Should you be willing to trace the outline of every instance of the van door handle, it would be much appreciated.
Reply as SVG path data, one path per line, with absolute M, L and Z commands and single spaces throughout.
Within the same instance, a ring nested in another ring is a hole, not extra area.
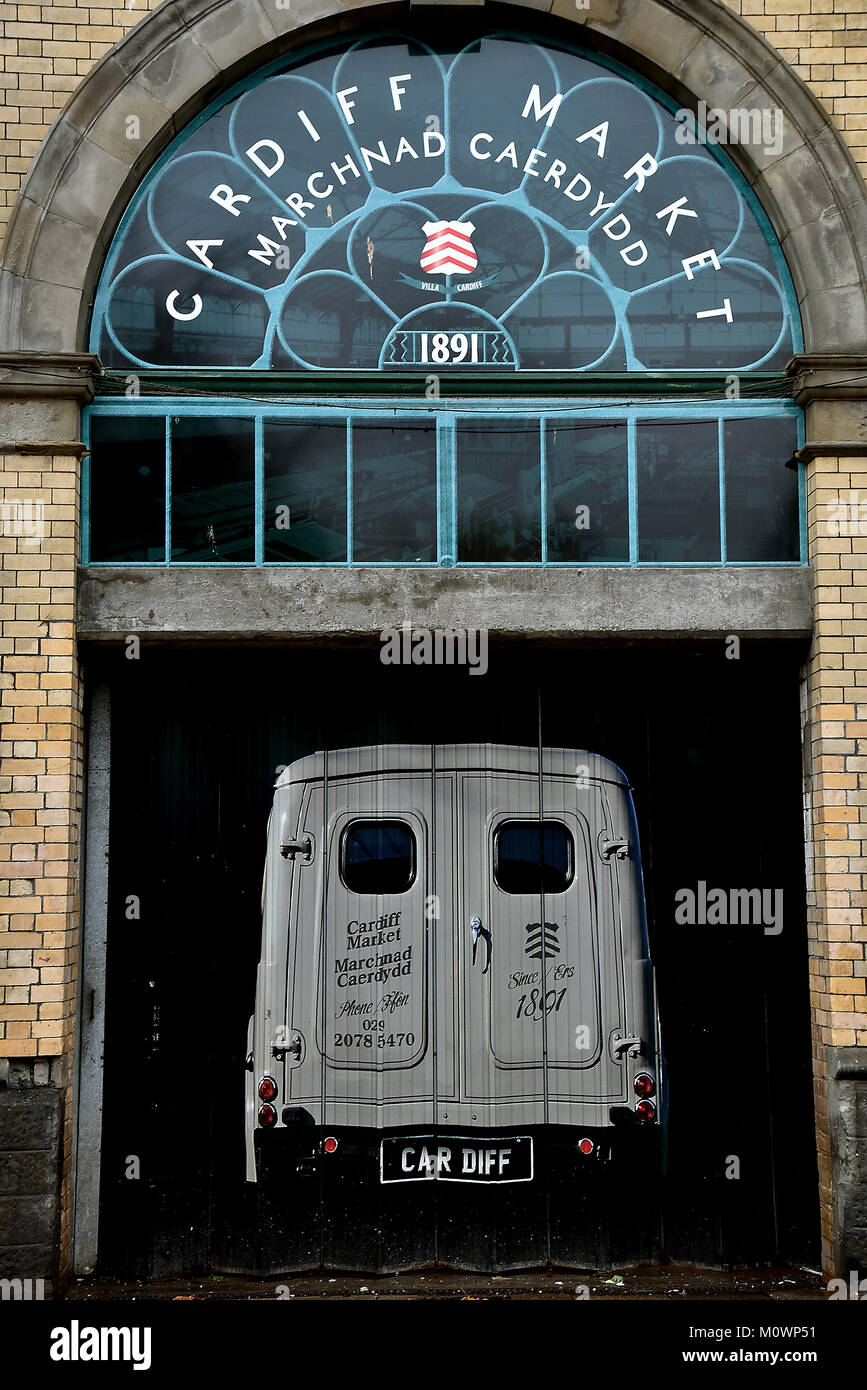
M 492 941 L 491 932 L 483 926 L 479 915 L 474 915 L 471 920 L 472 940 L 472 963 L 475 967 L 478 942 L 480 936 L 484 938 L 486 945 L 486 960 L 482 973 L 487 973 L 490 965 L 492 952 Z

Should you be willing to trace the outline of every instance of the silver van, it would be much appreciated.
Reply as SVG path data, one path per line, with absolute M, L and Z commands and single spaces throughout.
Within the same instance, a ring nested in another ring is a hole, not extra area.
M 246 1096 L 247 1180 L 291 1166 L 376 1147 L 380 1181 L 532 1182 L 536 1174 L 535 1136 L 541 1127 L 558 1127 L 586 1160 L 608 1160 L 629 1131 L 660 1131 L 665 1104 L 660 1027 L 647 936 L 636 822 L 627 778 L 612 762 L 580 750 L 477 744 L 376 746 L 311 754 L 285 768 L 277 781 L 269 827 L 262 901 L 263 925 L 254 1014 L 249 1024 Z

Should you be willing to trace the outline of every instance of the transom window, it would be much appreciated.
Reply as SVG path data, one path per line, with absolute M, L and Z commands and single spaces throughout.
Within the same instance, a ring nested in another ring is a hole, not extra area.
M 91 409 L 85 483 L 89 529 L 84 542 L 85 564 L 468 565 L 793 564 L 805 558 L 800 520 L 798 472 L 787 466 L 798 443 L 798 415 L 793 407 L 749 405 L 724 417 L 693 409 L 674 416 L 671 407 L 532 410 L 512 405 L 495 414 L 482 410 L 397 413 L 321 406 L 311 413 L 231 402 L 217 415 L 180 401 L 167 413 L 164 404 L 133 415 L 108 406 Z

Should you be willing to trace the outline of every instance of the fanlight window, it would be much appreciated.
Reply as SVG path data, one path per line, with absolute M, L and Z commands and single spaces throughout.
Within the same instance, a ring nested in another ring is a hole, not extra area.
M 485 37 L 452 54 L 411 39 L 383 36 L 305 57 L 252 83 L 175 143 L 135 200 L 109 258 L 99 293 L 93 344 L 108 367 L 249 367 L 320 371 L 332 369 L 559 371 L 782 368 L 794 347 L 786 281 L 744 187 L 707 146 L 657 98 L 609 67 L 558 47 L 509 36 Z

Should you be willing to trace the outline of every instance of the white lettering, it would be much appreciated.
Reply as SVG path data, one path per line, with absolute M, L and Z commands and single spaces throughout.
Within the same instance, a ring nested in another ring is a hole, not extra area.
M 321 191 L 314 187 L 314 180 L 318 180 L 325 177 L 323 171 L 317 171 L 310 175 L 307 181 L 307 190 L 315 197 L 322 199 L 328 198 L 333 192 L 334 185 L 330 182 L 325 189 Z
M 285 161 L 285 157 L 282 147 L 272 140 L 264 138 L 256 142 L 245 151 L 247 155 L 268 178 L 272 177 L 282 166 Z M 269 150 L 275 155 L 276 161 L 273 165 L 269 165 L 259 156 L 258 151 L 263 148 Z
M 541 120 L 546 113 L 551 112 L 546 122 L 546 126 L 550 127 L 554 120 L 560 104 L 563 98 L 563 94 L 557 94 L 542 108 L 541 103 L 541 94 L 539 84 L 533 84 L 522 112 L 522 117 L 526 118 L 531 110 L 536 121 Z
M 631 224 L 624 214 L 619 214 L 609 222 L 603 225 L 603 229 L 609 238 L 617 241 L 622 240 L 629 235 L 631 228 Z M 623 230 L 620 234 L 616 235 L 611 229 L 619 223 L 623 224 Z
M 298 110 L 297 115 L 315 142 L 319 141 L 321 137 L 303 110 Z
M 643 263 L 647 258 L 648 252 L 647 247 L 643 240 L 639 239 L 638 241 L 631 243 L 628 247 L 620 249 L 620 254 L 625 263 L 631 266 L 637 266 Z M 629 253 L 637 249 L 641 252 L 637 260 L 630 257 Z
M 495 159 L 496 163 L 502 162 L 504 159 L 508 159 L 516 170 L 518 166 L 518 162 L 515 142 L 510 142 Z
M 694 280 L 694 275 L 692 269 L 693 266 L 701 268 L 708 264 L 712 264 L 716 270 L 720 270 L 720 264 L 717 258 L 715 250 L 711 250 L 688 257 L 682 260 L 682 264 L 688 280 Z
M 348 100 L 349 96 L 358 91 L 358 86 L 353 86 L 337 93 L 337 98 L 349 125 L 354 124 L 354 119 L 350 112 L 354 109 L 355 103 Z
M 203 306 L 202 298 L 197 294 L 192 295 L 194 308 L 191 312 L 185 313 L 178 310 L 174 307 L 175 303 L 179 297 L 179 292 L 175 289 L 168 296 L 165 302 L 167 310 L 172 317 L 177 320 L 184 321 L 192 320 L 196 318 L 201 314 Z
M 584 175 L 579 173 L 574 176 L 567 187 L 563 190 L 566 196 L 574 201 L 581 201 L 589 195 L 592 187 L 589 181 Z M 571 190 L 579 183 L 584 185 L 584 191 L 580 194 L 573 194 Z M 557 185 L 559 188 L 559 181 Z
M 238 202 L 251 202 L 251 195 L 234 194 L 229 185 L 221 184 L 214 189 L 208 197 L 236 217 L 240 216 L 240 210 L 233 205 Z
M 399 97 L 406 93 L 406 87 L 398 87 L 398 83 L 411 81 L 412 74 L 401 74 L 403 75 L 389 77 L 389 82 L 395 111 L 399 111 L 402 109 Z
M 342 175 L 350 169 L 356 178 L 361 177 L 360 172 L 351 155 L 347 154 L 346 161 L 342 166 L 338 165 L 336 161 L 332 161 L 331 168 L 341 184 L 345 186 L 346 180 Z
M 479 152 L 476 146 L 478 141 L 486 141 L 491 144 L 493 136 L 481 132 L 474 135 L 470 142 L 470 151 L 473 157 L 480 160 L 484 160 L 490 158 L 490 151 L 483 153 Z
M 188 240 L 186 244 L 197 258 L 208 268 L 213 268 L 213 263 L 207 254 L 209 246 L 220 246 L 224 243 L 222 239 L 216 240 Z
M 654 157 L 650 153 L 646 153 L 623 174 L 624 179 L 629 179 L 630 175 L 635 174 L 638 180 L 633 191 L 641 192 L 648 177 L 652 176 L 658 170 L 658 165 Z
M 696 318 L 703 319 L 718 316 L 724 316 L 727 322 L 731 323 L 733 319 L 730 300 L 726 297 L 723 302 L 723 306 L 717 309 L 699 312 L 696 313 Z
M 543 182 L 553 181 L 555 188 L 560 189 L 560 178 L 566 171 L 566 164 L 556 158 L 545 175 Z
M 438 157 L 445 151 L 445 138 L 441 133 L 434 131 L 425 131 L 422 136 L 425 157 Z M 430 141 L 437 140 L 440 142 L 439 149 L 431 149 Z
M 675 202 L 662 209 L 656 214 L 657 220 L 661 220 L 667 214 L 671 214 L 666 227 L 666 234 L 670 237 L 677 218 L 681 216 L 697 218 L 698 214 L 694 211 L 684 207 L 687 201 L 686 195 L 683 195 Z
M 604 157 L 605 150 L 609 126 L 609 122 L 605 121 L 600 125 L 575 138 L 577 143 L 581 143 L 589 139 L 594 140 L 598 147 L 597 154 L 600 158 Z
M 360 152 L 368 171 L 372 171 L 371 166 L 371 159 L 390 166 L 390 159 L 385 147 L 384 140 L 379 140 L 378 145 L 379 153 L 368 149 L 364 147 L 360 147 Z

